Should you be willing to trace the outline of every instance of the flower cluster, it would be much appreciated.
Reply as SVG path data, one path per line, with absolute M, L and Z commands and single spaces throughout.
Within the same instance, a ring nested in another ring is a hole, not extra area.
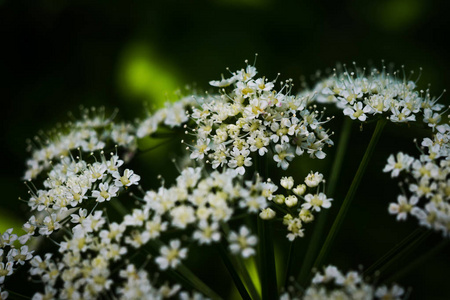
M 192 231 L 192 239 L 199 244 L 209 244 L 219 242 L 224 235 L 223 229 L 220 225 L 227 222 L 234 216 L 240 214 L 256 214 L 267 207 L 267 198 L 264 196 L 269 194 L 268 190 L 275 190 L 276 186 L 271 183 L 263 182 L 259 180 L 243 182 L 236 173 L 231 170 L 226 170 L 222 172 L 215 171 L 208 175 L 204 174 L 202 168 L 189 168 L 183 170 L 176 180 L 176 184 L 169 188 L 161 187 L 156 191 L 147 191 L 143 198 L 144 202 L 142 208 L 134 210 L 132 215 L 125 218 L 126 224 L 136 226 L 134 235 L 139 242 L 146 243 L 149 239 L 157 237 L 165 230 L 187 230 Z M 244 242 L 250 233 L 246 227 L 242 227 L 239 234 L 232 232 L 225 232 L 229 237 L 232 251 L 242 253 L 244 257 L 248 257 L 247 253 L 254 253 L 250 250 L 240 252 L 248 247 L 255 246 L 254 238 Z M 170 266 L 175 268 L 176 264 L 171 265 L 168 257 L 173 257 L 176 251 L 164 251 L 160 259 L 160 267 L 164 269 Z M 178 249 L 175 245 L 172 249 Z
M 167 126 L 171 128 L 180 126 L 185 123 L 189 120 L 188 111 L 192 106 L 196 104 L 195 99 L 192 95 L 187 97 L 184 97 L 173 103 L 166 103 L 164 108 L 159 109 L 152 114 L 150 114 L 144 119 L 139 121 L 137 126 L 136 135 L 139 139 L 150 135 L 156 132 L 163 125 Z
M 301 297 L 299 292 L 292 287 L 291 287 L 288 292 L 283 294 L 280 299 L 285 300 L 296 299 L 311 300 L 330 299 L 328 300 L 341 299 L 363 300 L 370 299 L 389 299 L 398 300 L 407 298 L 403 288 L 395 284 L 389 288 L 385 285 L 376 287 L 375 285 L 365 281 L 362 275 L 356 271 L 348 271 L 345 275 L 335 266 L 330 265 L 325 267 L 323 273 L 317 272 L 312 280 L 312 284 L 305 290 L 303 295 Z
M 287 238 L 291 241 L 298 237 L 303 237 L 304 233 L 303 224 L 312 222 L 314 220 L 314 216 L 313 212 L 320 212 L 322 208 L 329 208 L 333 199 L 329 198 L 322 192 L 320 192 L 320 184 L 325 182 L 321 173 L 317 172 L 310 172 L 304 181 L 305 182 L 295 186 L 293 177 L 290 176 L 281 178 L 280 184 L 287 192 L 287 196 L 280 194 L 274 194 L 270 196 L 270 198 L 276 207 L 281 207 L 282 210 L 286 212 L 283 218 L 283 224 L 287 226 L 288 231 Z M 269 213 L 266 212 L 260 216 L 263 218 Z
M 423 153 L 418 159 L 401 152 L 390 156 L 387 164 L 384 169 L 384 172 L 390 172 L 392 177 L 397 177 L 401 175 L 405 175 L 404 183 L 407 188 L 404 193 L 398 196 L 397 203 L 391 203 L 389 206 L 389 212 L 397 216 L 397 220 L 406 220 L 408 215 L 411 215 L 418 219 L 420 225 L 442 232 L 444 236 L 450 237 L 450 124 L 446 124 L 436 126 L 436 131 L 433 138 L 425 138 L 421 143 Z
M 335 103 L 343 112 L 347 116 L 354 120 L 365 121 L 371 116 L 382 115 L 395 123 L 399 123 L 415 121 L 418 114 L 422 114 L 424 122 L 433 128 L 438 124 L 441 119 L 443 105 L 437 103 L 438 98 L 431 98 L 429 91 L 418 91 L 414 82 L 398 78 L 398 72 L 387 73 L 385 67 L 380 71 L 374 68 L 367 77 L 363 71 L 355 69 L 353 72 L 346 71 L 335 71 L 334 75 L 321 81 L 314 87 L 313 92 L 317 94 L 316 99 L 319 103 Z
M 58 160 L 61 156 L 65 157 L 73 150 L 78 150 L 84 152 L 90 152 L 103 149 L 109 144 L 117 145 L 126 147 L 130 152 L 134 151 L 136 147 L 136 138 L 134 134 L 135 130 L 133 126 L 127 123 L 119 123 L 113 122 L 114 115 L 108 118 L 105 117 L 105 113 L 102 108 L 99 113 L 95 108 L 83 110 L 83 118 L 68 124 L 55 133 L 44 134 L 40 137 L 36 136 L 33 142 L 30 142 L 30 150 L 32 150 L 32 158 L 27 161 L 27 170 L 24 177 L 27 180 L 35 179 L 42 171 L 49 169 L 53 160 Z
M 305 151 L 312 157 L 323 159 L 326 155 L 324 151 L 324 146 L 333 144 L 329 137 L 328 131 L 321 126 L 330 119 L 323 120 L 323 114 L 308 106 L 311 100 L 309 97 L 298 97 L 290 94 L 291 86 L 289 81 L 278 92 L 274 90 L 275 81 L 269 81 L 264 78 L 254 78 L 257 73 L 255 66 L 247 66 L 246 68 L 232 73 L 232 77 L 218 81 L 210 81 L 211 85 L 221 88 L 221 95 L 210 95 L 201 101 L 201 107 L 194 107 L 191 116 L 198 126 L 192 131 L 195 136 L 194 145 L 190 145 L 192 153 L 190 158 L 200 160 L 208 158 L 213 168 L 228 166 L 241 175 L 245 173 L 246 167 L 252 166 L 255 158 L 252 153 L 263 156 L 270 152 L 278 167 L 286 170 L 291 160 L 297 155 L 302 155 Z M 229 93 L 224 88 L 228 86 L 233 86 Z
M 29 261 L 33 256 L 34 251 L 30 251 L 28 246 L 24 244 L 28 241 L 29 237 L 28 235 L 18 236 L 12 233 L 13 229 L 9 229 L 0 235 L 0 293 L 0 299 L 6 299 L 8 293 L 5 291 L 1 292 L 1 286 L 4 282 L 6 277 L 12 275 L 14 270 L 19 266 L 24 265 L 26 261 Z
M 121 173 L 118 168 L 125 162 L 116 155 L 112 154 L 108 160 L 101 150 L 101 160 L 93 163 L 88 163 L 82 159 L 75 159 L 67 157 L 61 159 L 59 163 L 53 165 L 52 171 L 50 171 L 42 189 L 37 189 L 34 185 L 30 187 L 30 199 L 27 201 L 31 211 L 37 212 L 30 217 L 29 221 L 24 225 L 24 229 L 32 236 L 37 230 L 40 235 L 48 236 L 62 227 L 62 223 L 66 221 L 70 213 L 75 209 L 80 208 L 83 202 L 93 198 L 98 203 L 108 201 L 117 196 L 120 191 L 132 185 L 136 185 L 140 179 L 139 175 L 135 174 L 132 170 L 126 169 Z M 88 216 L 83 215 L 83 220 Z

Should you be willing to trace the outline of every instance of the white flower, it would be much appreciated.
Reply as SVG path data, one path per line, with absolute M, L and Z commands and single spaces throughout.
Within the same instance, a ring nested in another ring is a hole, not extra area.
M 99 188 L 99 190 L 95 190 L 92 192 L 92 196 L 95 197 L 97 202 L 101 202 L 108 201 L 113 197 L 117 196 L 117 192 L 119 191 L 119 187 L 112 185 L 110 187 L 108 183 L 100 183 Z
M 351 107 L 347 106 L 343 111 L 344 115 L 350 116 L 349 117 L 354 120 L 357 119 L 362 122 L 366 120 L 367 118 L 366 114 L 364 113 L 368 113 L 372 110 L 370 106 L 366 105 L 363 109 L 363 105 L 362 102 L 357 102 Z
M 5 277 L 11 275 L 13 272 L 13 263 L 14 262 L 10 261 L 6 263 L 0 262 L 0 284 L 3 284 Z
M 274 161 L 277 162 L 277 166 L 282 168 L 283 170 L 287 169 L 289 165 L 288 161 L 292 161 L 293 157 L 294 159 L 294 154 L 290 151 L 290 147 L 289 144 L 284 144 L 282 145 L 278 144 L 275 146 L 275 150 L 277 154 L 273 157 Z
M 115 186 L 120 187 L 125 186 L 123 187 L 128 187 L 132 185 L 137 185 L 140 179 L 140 175 L 134 174 L 134 171 L 127 169 L 125 169 L 122 177 L 119 172 L 114 173 L 113 176 L 115 179 L 115 183 L 114 181 Z
M 328 199 L 324 193 L 320 193 L 318 194 L 306 194 L 305 199 L 306 203 L 302 203 L 302 208 L 307 209 L 311 209 L 316 211 L 320 211 L 321 207 L 326 208 L 332 207 L 331 206 L 331 201 L 334 199 L 329 198 Z
M 241 226 L 239 230 L 239 234 L 233 231 L 230 234 L 228 238 L 230 243 L 229 247 L 232 253 L 236 254 L 240 253 L 243 258 L 247 258 L 256 254 L 254 247 L 257 243 L 257 237 L 251 234 L 249 230 L 246 226 Z
M 378 288 L 375 292 L 375 296 L 380 299 L 387 299 L 398 300 L 402 298 L 400 298 L 404 293 L 404 289 L 398 285 L 394 284 L 391 288 L 392 289 L 388 289 L 386 286 L 382 286 Z
M 417 203 L 418 203 L 419 199 L 420 198 L 412 196 L 408 202 L 408 200 L 405 196 L 401 195 L 399 195 L 397 199 L 398 203 L 390 203 L 389 208 L 389 210 L 388 208 L 390 214 L 395 214 L 397 215 L 396 219 L 399 220 L 406 220 L 408 213 L 411 213 L 412 210 Z
M 201 220 L 198 225 L 198 230 L 194 231 L 193 238 L 196 240 L 198 240 L 199 244 L 210 244 L 213 242 L 217 242 L 220 240 L 221 236 L 220 232 L 218 230 L 220 225 L 216 222 L 210 223 L 205 220 Z
M 319 185 L 323 180 L 323 174 L 322 174 L 318 172 L 313 173 L 312 170 L 307 176 L 305 179 L 305 184 L 309 187 L 315 187 Z
M 228 162 L 228 166 L 231 168 L 235 168 L 236 172 L 241 175 L 245 174 L 245 170 L 244 166 L 247 167 L 252 165 L 251 158 L 247 156 L 250 154 L 250 150 L 243 148 L 245 149 L 240 150 L 236 147 L 234 147 L 230 154 L 232 155 L 232 159 Z
M 191 206 L 181 205 L 174 208 L 170 211 L 170 214 L 172 218 L 172 225 L 176 227 L 184 229 L 187 225 L 196 221 L 195 213 L 193 208 Z
M 401 152 L 399 152 L 395 157 L 391 154 L 388 159 L 388 164 L 384 167 L 383 172 L 391 172 L 391 177 L 397 177 L 401 171 L 405 170 L 409 170 L 409 168 L 413 162 L 414 158 L 408 155 Z
M 187 248 L 180 248 L 181 244 L 180 240 L 176 239 L 170 241 L 169 246 L 162 246 L 160 249 L 160 255 L 155 260 L 161 270 L 165 270 L 169 268 L 175 268 L 181 263 L 181 259 L 185 259 L 187 256 Z

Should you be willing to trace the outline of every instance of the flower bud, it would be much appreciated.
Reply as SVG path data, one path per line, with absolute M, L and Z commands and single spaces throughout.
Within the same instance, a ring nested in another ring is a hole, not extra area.
M 294 183 L 294 181 L 292 177 L 290 176 L 288 177 L 282 177 L 280 181 L 281 186 L 288 190 L 289 190 L 293 187 Z
M 298 202 L 298 198 L 294 195 L 293 195 L 286 197 L 285 202 L 285 203 L 288 207 L 292 207 L 296 205 Z
M 293 190 L 294 194 L 296 194 L 298 196 L 302 196 L 306 191 L 306 185 L 304 184 L 300 184 L 295 188 Z
M 267 209 L 262 210 L 260 214 L 259 215 L 261 219 L 265 220 L 269 220 L 274 218 L 276 214 L 275 211 L 270 208 L 265 208 Z

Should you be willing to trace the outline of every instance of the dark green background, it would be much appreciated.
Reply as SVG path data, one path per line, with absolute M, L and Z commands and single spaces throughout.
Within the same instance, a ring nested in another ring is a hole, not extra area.
M 337 62 L 350 63 L 355 60 L 362 67 L 370 61 L 379 66 L 382 59 L 417 72 L 423 66 L 419 87 L 425 89 L 430 82 L 432 94 L 439 95 L 443 89 L 450 88 L 449 5 L 444 1 L 409 0 L 377 1 L 277 1 L 273 0 L 161 1 L 4 1 L 0 2 L 0 61 L 2 113 L 2 164 L 0 205 L 2 210 L 0 225 L 8 221 L 5 216 L 20 220 L 25 218 L 25 211 L 17 200 L 18 196 L 26 197 L 26 189 L 21 182 L 27 156 L 25 140 L 36 134 L 39 129 L 51 129 L 55 123 L 67 120 L 67 111 L 77 112 L 79 105 L 105 105 L 110 112 L 117 106 L 120 110 L 120 118 L 128 120 L 143 116 L 143 102 L 156 106 L 173 97 L 173 89 L 189 84 L 208 89 L 208 81 L 219 78 L 227 66 L 233 70 L 243 67 L 245 58 L 253 61 L 255 52 L 259 54 L 256 65 L 260 73 L 272 80 L 279 71 L 282 79 L 291 78 L 298 84 L 300 76 L 308 77 L 317 71 L 333 67 Z M 386 212 L 387 205 L 399 191 L 396 183 L 381 171 L 389 154 L 401 150 L 417 156 L 417 152 L 411 141 L 414 136 L 422 136 L 428 132 L 410 127 L 400 128 L 389 124 L 356 199 L 330 261 L 345 268 L 357 268 L 358 264 L 369 265 L 415 228 L 415 220 L 399 224 Z M 447 271 L 450 266 L 448 248 L 401 281 L 402 285 L 414 287 L 411 299 L 446 299 L 450 297 Z M 355 123 L 350 146 L 344 165 L 347 173 L 343 174 L 336 201 L 341 200 L 356 168 L 373 126 L 365 125 L 363 133 Z M 431 237 L 426 246 L 432 246 L 441 239 L 437 233 Z M 315 166 L 326 173 L 331 160 Z M 331 125 L 337 133 L 341 122 L 338 117 Z M 425 247 L 401 263 L 406 264 Z M 150 170 L 148 176 L 153 176 L 158 172 Z M 442 101 L 449 103 L 445 94 Z M 307 167 L 300 166 L 305 173 Z

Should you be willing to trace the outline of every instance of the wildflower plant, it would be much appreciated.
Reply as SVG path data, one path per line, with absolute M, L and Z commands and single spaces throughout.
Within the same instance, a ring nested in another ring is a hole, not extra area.
M 390 287 L 369 282 L 358 272 L 343 273 L 333 266 L 324 267 L 324 262 L 348 210 L 386 122 L 401 123 L 421 122 L 431 130 L 432 136 L 420 142 L 422 154 L 418 159 L 401 152 L 388 158 L 384 171 L 395 177 L 406 176 L 397 203 L 386 204 L 387 210 L 401 221 L 412 215 L 419 220 L 420 225 L 442 232 L 445 237 L 449 237 L 449 125 L 443 122 L 446 109 L 426 92 L 416 92 L 414 83 L 391 72 L 373 70 L 368 77 L 360 70 L 339 72 L 319 82 L 313 90 L 305 90 L 294 96 L 292 79 L 281 83 L 277 91 L 277 81 L 259 77 L 255 66 L 247 63 L 245 67 L 220 80 L 209 82 L 217 91 L 187 95 L 133 123 L 114 121 L 116 112 L 108 117 L 104 109 L 84 109 L 81 120 L 70 122 L 47 134 L 42 133 L 30 143 L 31 154 L 24 177 L 30 194 L 25 200 L 30 214 L 23 226 L 24 235 L 17 235 L 17 229 L 9 229 L 0 236 L 0 300 L 19 293 L 8 289 L 8 281 L 17 273 L 25 272 L 39 285 L 28 295 L 34 299 L 160 299 L 167 298 L 190 299 L 220 299 L 224 297 L 196 273 L 195 265 L 203 263 L 194 257 L 200 250 L 217 251 L 240 296 L 245 299 L 402 299 L 407 297 L 405 289 L 395 284 Z M 180 159 L 173 163 L 179 174 L 174 178 L 145 178 L 138 166 L 132 165 L 133 158 L 151 149 L 142 149 L 142 140 L 164 137 L 178 140 Z M 367 122 L 378 121 L 373 135 L 345 198 L 339 199 L 334 196 L 352 121 Z M 348 119 L 344 122 L 331 172 L 324 173 L 309 169 L 303 174 L 294 169 L 297 157 L 307 160 L 326 160 L 328 148 L 334 145 L 331 128 L 333 116 L 329 116 L 324 103 L 335 103 Z M 281 271 L 275 266 L 277 237 L 274 233 L 280 231 L 287 246 L 286 268 Z M 300 267 L 294 265 L 293 243 L 311 233 L 311 239 Z M 340 209 L 330 229 L 325 227 L 325 213 L 336 204 Z M 363 272 L 372 276 L 389 265 L 382 259 Z M 256 264 L 258 275 L 251 274 L 250 266 Z M 309 227 L 318 219 L 313 235 Z M 313 272 L 323 268 L 325 273 Z

